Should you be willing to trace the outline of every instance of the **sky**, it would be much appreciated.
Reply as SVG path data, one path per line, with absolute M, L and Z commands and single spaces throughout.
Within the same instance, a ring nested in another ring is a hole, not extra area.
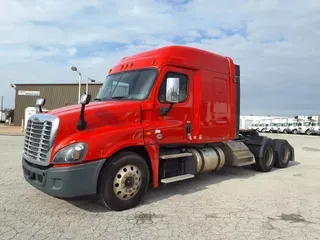
M 230 57 L 241 66 L 241 114 L 294 116 L 295 115 L 320 115 L 320 1 L 312 0 L 227 0 L 221 1 L 209 0 L 56 0 L 1 0 L 0 5 L 0 96 L 4 96 L 4 107 L 14 107 L 14 89 L 10 87 L 10 83 L 33 83 L 78 82 L 78 75 L 69 68 L 74 65 L 81 71 L 84 78 L 89 77 L 102 82 L 110 69 L 123 57 L 147 50 L 169 45 L 183 45 L 195 47 Z

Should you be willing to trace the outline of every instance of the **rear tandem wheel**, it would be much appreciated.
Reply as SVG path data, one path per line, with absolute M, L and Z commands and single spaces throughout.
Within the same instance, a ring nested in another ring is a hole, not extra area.
M 291 160 L 290 157 L 292 157 L 292 151 L 289 144 L 286 140 L 282 139 L 274 139 L 273 142 L 275 146 L 275 162 L 274 166 L 277 168 L 285 168 L 287 167 L 290 160 Z
M 254 146 L 254 150 L 253 153 L 255 156 L 256 163 L 252 164 L 252 167 L 256 170 L 262 172 L 269 172 L 273 168 L 275 161 L 275 156 L 274 147 L 272 143 L 269 139 L 266 139 L 266 141 L 263 141 L 261 146 Z
M 266 137 L 260 136 L 251 136 L 246 143 L 247 146 L 252 153 L 255 157 L 256 163 L 252 164 L 252 167 L 256 170 L 262 172 L 269 172 L 273 167 L 280 168 L 286 168 L 290 160 L 294 161 L 294 151 L 290 144 L 289 144 L 287 140 L 281 139 L 271 139 Z

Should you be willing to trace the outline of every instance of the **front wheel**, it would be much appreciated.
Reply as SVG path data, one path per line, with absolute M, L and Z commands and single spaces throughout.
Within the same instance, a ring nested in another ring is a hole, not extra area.
M 149 182 L 150 175 L 148 166 L 145 160 L 139 155 L 133 152 L 124 152 L 115 156 L 111 161 L 102 171 L 99 178 L 98 197 L 100 202 L 107 208 L 117 211 L 123 211 L 134 207 L 140 204 L 146 194 Z

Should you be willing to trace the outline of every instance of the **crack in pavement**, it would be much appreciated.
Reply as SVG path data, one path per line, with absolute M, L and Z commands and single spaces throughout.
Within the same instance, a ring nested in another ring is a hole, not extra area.
M 269 218 L 267 219 L 274 220 L 281 220 L 286 221 L 292 223 L 301 223 L 299 222 L 308 223 L 314 223 L 309 221 L 308 221 L 304 219 L 301 215 L 297 214 L 283 214 L 282 212 L 281 216 L 279 216 L 276 218 L 267 217 Z

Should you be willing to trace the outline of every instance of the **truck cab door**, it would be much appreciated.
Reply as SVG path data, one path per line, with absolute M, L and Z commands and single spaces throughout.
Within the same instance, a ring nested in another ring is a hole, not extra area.
M 163 68 L 158 79 L 162 82 L 157 84 L 157 88 L 155 90 L 152 118 L 154 133 L 154 141 L 160 145 L 190 143 L 192 134 L 193 114 L 193 83 L 194 71 L 175 67 L 168 66 Z M 166 101 L 167 78 L 179 78 L 179 89 L 178 102 L 171 104 Z

